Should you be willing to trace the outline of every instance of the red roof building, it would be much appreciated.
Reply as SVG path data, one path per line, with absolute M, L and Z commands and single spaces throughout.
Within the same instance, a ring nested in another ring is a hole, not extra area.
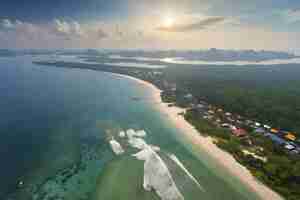
M 238 137 L 243 137 L 247 135 L 247 134 L 246 130 L 239 128 L 237 129 L 233 129 L 232 131 L 233 135 L 237 136 Z

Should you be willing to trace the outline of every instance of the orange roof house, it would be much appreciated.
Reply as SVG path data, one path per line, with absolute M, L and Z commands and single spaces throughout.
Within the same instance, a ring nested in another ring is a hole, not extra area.
M 285 138 L 289 140 L 295 141 L 296 140 L 296 136 L 291 133 L 289 133 L 285 135 Z
M 279 130 L 272 128 L 270 131 L 270 132 L 275 133 L 279 133 Z

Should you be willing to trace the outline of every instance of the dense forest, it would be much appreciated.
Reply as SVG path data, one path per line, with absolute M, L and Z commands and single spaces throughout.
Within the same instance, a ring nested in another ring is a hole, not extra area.
M 203 100 L 213 105 L 223 108 L 227 111 L 232 112 L 257 121 L 271 125 L 277 128 L 292 131 L 297 135 L 299 144 L 300 128 L 300 80 L 298 75 L 300 74 L 300 65 L 275 65 L 271 66 L 178 66 L 165 68 L 164 79 L 176 84 L 179 93 L 190 93 L 199 100 Z M 204 119 L 191 109 L 185 115 L 185 119 L 191 123 L 199 132 L 217 139 L 216 145 L 232 154 L 237 161 L 248 168 L 253 175 L 289 200 L 298 200 L 300 196 L 299 190 L 300 176 L 300 164 L 299 155 L 291 155 L 262 135 L 251 131 L 246 139 L 240 139 L 232 135 L 228 130 L 217 126 L 210 121 Z M 264 162 L 250 155 L 244 155 L 243 149 L 251 150 L 257 155 L 263 156 L 268 162 Z M 175 98 L 176 104 L 181 99 Z M 172 102 L 170 97 L 165 100 Z

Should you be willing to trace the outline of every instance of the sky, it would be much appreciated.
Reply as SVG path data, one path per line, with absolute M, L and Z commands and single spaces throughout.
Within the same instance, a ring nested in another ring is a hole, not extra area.
M 287 51 L 295 51 L 300 53 L 300 0 L 294 0 L 161 0 L 53 0 L 49 1 L 33 0 L 2 0 L 0 8 L 0 48 L 99 48 L 144 49 L 205 49 L 210 48 L 233 49 L 259 49 Z

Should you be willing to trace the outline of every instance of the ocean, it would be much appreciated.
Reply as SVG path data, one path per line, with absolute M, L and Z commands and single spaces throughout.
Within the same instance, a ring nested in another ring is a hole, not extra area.
M 42 199 L 46 200 L 50 199 L 83 200 L 87 199 L 104 200 L 127 200 L 160 199 L 154 191 L 147 192 L 143 188 L 143 162 L 135 159 L 129 153 L 122 156 L 114 155 L 108 143 L 108 134 L 113 135 L 119 131 L 128 129 L 143 130 L 147 132 L 147 143 L 160 147 L 161 151 L 160 155 L 170 167 L 170 171 L 180 191 L 185 199 L 224 200 L 246 200 L 259 199 L 256 195 L 228 173 L 217 165 L 203 152 L 196 151 L 181 136 L 180 131 L 171 125 L 166 117 L 155 108 L 155 102 L 151 102 L 150 91 L 133 80 L 111 74 L 80 69 L 68 69 L 33 65 L 32 61 L 36 58 L 29 56 L 20 56 L 11 58 L 0 58 L 0 109 L 1 113 L 0 128 L 0 155 L 2 160 L 0 167 L 0 199 Z M 198 189 L 167 157 L 168 154 L 175 154 L 202 186 L 203 190 Z

